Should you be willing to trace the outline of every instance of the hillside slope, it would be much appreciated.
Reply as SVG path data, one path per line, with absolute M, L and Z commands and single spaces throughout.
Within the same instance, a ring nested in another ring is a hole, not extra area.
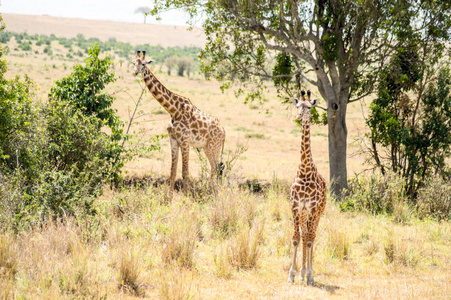
M 111 38 L 115 38 L 119 41 L 129 43 L 133 45 L 141 44 L 160 45 L 164 47 L 175 46 L 192 46 L 203 47 L 206 41 L 202 31 L 199 27 L 189 31 L 187 26 L 158 25 L 152 24 L 143 24 L 119 22 L 65 18 L 46 16 L 23 15 L 17 14 L 2 14 L 7 27 L 7 31 L 19 33 L 27 32 L 29 34 L 42 34 L 49 35 L 54 34 L 58 37 L 72 38 L 77 36 L 77 34 L 82 34 L 87 38 L 95 37 L 105 41 Z

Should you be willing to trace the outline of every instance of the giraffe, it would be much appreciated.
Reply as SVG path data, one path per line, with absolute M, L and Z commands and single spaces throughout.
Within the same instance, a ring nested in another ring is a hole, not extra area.
M 320 218 L 324 211 L 326 204 L 326 184 L 325 180 L 318 172 L 312 158 L 310 143 L 310 126 L 311 108 L 318 103 L 317 99 L 310 103 L 310 91 L 307 91 L 307 101 L 305 98 L 305 91 L 301 91 L 301 100 L 293 99 L 293 102 L 298 110 L 297 119 L 302 120 L 303 130 L 301 145 L 301 162 L 295 176 L 291 187 L 290 196 L 292 203 L 292 211 L 294 219 L 294 230 L 293 241 L 294 251 L 292 260 L 292 264 L 289 271 L 289 282 L 294 283 L 296 272 L 296 259 L 297 249 L 300 242 L 300 227 L 302 232 L 303 253 L 301 275 L 303 281 L 307 274 L 307 285 L 314 285 L 312 265 L 313 255 L 313 244 Z
M 135 65 L 134 77 L 140 73 L 149 91 L 170 115 L 171 119 L 167 128 L 171 146 L 171 159 L 172 157 L 169 195 L 172 199 L 176 175 L 179 149 L 181 149 L 182 161 L 182 169 L 183 187 L 186 194 L 188 188 L 189 162 L 189 151 L 191 147 L 203 148 L 211 166 L 211 176 L 218 175 L 218 158 L 224 148 L 225 132 L 217 119 L 206 114 L 193 105 L 189 98 L 179 95 L 166 88 L 146 65 L 153 61 L 145 61 L 146 51 L 142 51 L 142 56 L 140 55 L 141 51 L 137 49 L 136 56 L 134 63 Z

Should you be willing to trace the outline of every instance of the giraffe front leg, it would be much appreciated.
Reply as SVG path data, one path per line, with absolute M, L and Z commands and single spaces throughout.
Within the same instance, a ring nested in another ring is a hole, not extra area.
M 183 184 L 183 188 L 185 195 L 186 195 L 189 189 L 189 144 L 185 143 L 181 145 L 182 159 L 182 172 Z
M 313 243 L 312 241 L 308 241 L 307 244 L 307 251 L 308 255 L 307 266 L 307 270 L 306 274 L 307 280 L 307 285 L 312 285 L 314 284 L 313 273 L 312 265 L 313 253 Z
M 214 177 L 217 173 L 217 163 L 214 153 L 211 149 L 211 145 L 207 144 L 207 145 L 208 146 L 204 147 L 204 151 L 210 164 L 211 168 L 211 178 L 215 178 Z
M 293 244 L 294 248 L 293 253 L 292 263 L 289 271 L 289 275 L 288 282 L 290 283 L 294 283 L 295 278 L 296 274 L 296 260 L 297 250 L 300 240 L 299 220 L 300 221 L 298 210 L 295 208 L 293 208 L 294 225 Z
M 306 266 L 307 254 L 307 244 L 308 230 L 307 213 L 304 211 L 301 212 L 300 221 L 300 226 L 302 233 L 302 260 L 301 277 L 303 281 L 305 280 L 305 276 L 307 272 Z
M 312 263 L 313 265 L 313 247 L 314 241 L 316 237 L 316 232 L 319 222 L 319 217 L 310 216 L 309 220 L 309 224 L 311 224 L 308 229 L 307 246 L 308 259 L 307 260 L 307 285 L 314 285 L 313 270 Z
M 172 200 L 176 176 L 178 159 L 178 155 L 179 149 L 178 143 L 175 138 L 171 137 L 170 136 L 171 152 L 171 159 L 172 157 L 171 164 L 170 187 L 169 196 Z
M 306 230 L 302 229 L 302 261 L 301 277 L 304 282 L 307 271 L 306 265 L 307 257 L 307 234 Z M 302 228 L 302 226 L 300 227 Z

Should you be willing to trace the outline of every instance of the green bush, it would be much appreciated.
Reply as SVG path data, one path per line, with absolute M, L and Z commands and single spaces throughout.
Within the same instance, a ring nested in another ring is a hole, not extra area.
M 97 153 L 101 159 L 107 161 L 110 165 L 109 173 L 110 179 L 117 181 L 121 176 L 121 169 L 125 161 L 124 150 L 122 143 L 127 137 L 123 132 L 123 123 L 119 118 L 115 110 L 111 107 L 115 98 L 104 91 L 106 85 L 115 81 L 114 73 L 109 71 L 112 69 L 113 63 L 108 55 L 103 59 L 99 57 L 100 53 L 100 48 L 95 44 L 89 51 L 88 56 L 85 60 L 86 64 L 84 66 L 79 64 L 74 66 L 74 71 L 67 77 L 57 81 L 49 94 L 50 102 L 57 106 L 59 102 L 71 104 L 75 110 L 80 112 L 91 120 L 92 123 L 96 125 L 100 133 L 102 126 L 107 126 L 112 134 L 105 136 L 108 140 L 105 146 L 106 152 Z
M 451 220 L 451 182 L 443 180 L 443 178 L 439 176 L 435 176 L 427 179 L 425 186 L 419 189 L 419 193 L 417 203 L 415 209 L 415 214 L 420 218 L 425 218 L 429 217 L 438 220 Z
M 430 177 L 418 191 L 418 197 L 415 199 L 409 198 L 405 191 L 405 182 L 401 176 L 390 173 L 384 176 L 378 175 L 356 177 L 349 182 L 348 196 L 339 204 L 342 211 L 362 211 L 374 214 L 383 214 L 392 215 L 395 221 L 400 222 L 406 222 L 412 215 L 421 219 L 428 218 L 439 220 L 451 220 L 451 183 L 445 180 L 440 176 L 436 176 Z
M 23 50 L 24 51 L 30 51 L 32 50 L 31 43 L 29 42 L 26 42 L 19 44 L 18 47 L 19 48 Z
M 42 149 L 41 145 L 42 137 L 39 130 L 42 129 L 38 116 L 38 109 L 33 102 L 35 84 L 26 76 L 23 82 L 18 75 L 13 79 L 9 80 L 3 77 L 7 70 L 6 60 L 0 59 L 0 172 L 9 174 L 19 167 L 27 171 L 27 178 L 34 178 L 40 167 L 40 162 L 39 153 Z M 0 52 L 0 57 L 2 56 L 2 52 Z
M 33 91 L 34 85 L 27 76 L 23 82 L 18 77 L 9 81 L 3 77 L 8 68 L 5 60 L 0 61 L 0 229 L 14 228 L 18 230 L 46 222 L 49 217 L 57 218 L 70 215 L 86 217 L 95 213 L 93 206 L 95 198 L 101 193 L 104 183 L 118 180 L 125 158 L 122 143 L 126 137 L 122 132 L 122 123 L 111 106 L 113 97 L 104 92 L 105 85 L 114 81 L 114 74 L 110 73 L 112 63 L 108 57 L 100 60 L 98 47 L 94 46 L 90 51 L 85 66 L 77 65 L 71 75 L 57 82 L 50 94 L 49 101 L 40 105 L 33 101 L 34 96 Z M 107 134 L 102 130 L 104 126 L 108 126 L 112 134 Z
M 392 214 L 399 203 L 407 202 L 407 198 L 405 194 L 403 180 L 398 176 L 391 174 L 384 176 L 375 175 L 367 177 L 363 176 L 355 178 L 349 182 L 349 194 L 340 205 L 341 211 L 351 211 L 355 210 L 368 212 L 372 214 Z

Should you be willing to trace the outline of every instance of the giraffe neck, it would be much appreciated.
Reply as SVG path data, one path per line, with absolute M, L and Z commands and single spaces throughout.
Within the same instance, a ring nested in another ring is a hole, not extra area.
M 310 120 L 304 120 L 303 123 L 303 129 L 301 147 L 301 161 L 300 168 L 303 169 L 311 169 L 314 167 L 313 162 L 310 143 Z
M 155 98 L 171 116 L 173 116 L 178 113 L 181 109 L 182 104 L 186 104 L 191 102 L 189 100 L 176 94 L 164 86 L 149 68 L 145 68 L 142 73 L 144 81 L 148 89 Z

